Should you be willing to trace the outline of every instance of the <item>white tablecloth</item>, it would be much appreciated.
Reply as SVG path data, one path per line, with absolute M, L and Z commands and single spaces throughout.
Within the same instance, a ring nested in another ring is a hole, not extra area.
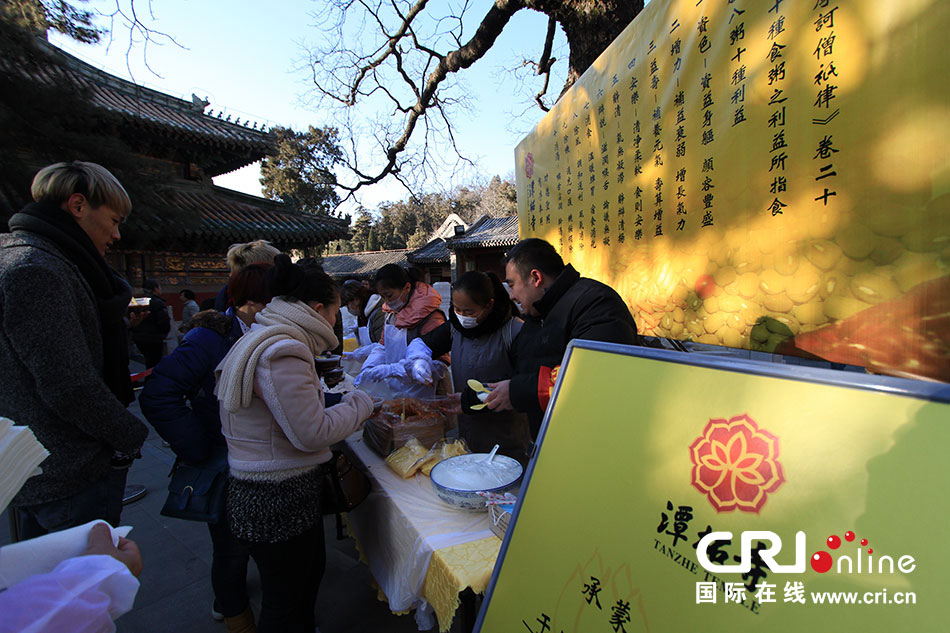
M 420 473 L 407 480 L 394 473 L 375 452 L 362 441 L 361 432 L 346 439 L 348 447 L 369 473 L 374 481 L 372 491 L 365 501 L 348 514 L 348 522 L 368 562 L 371 572 L 388 599 L 391 611 L 398 612 L 414 607 L 427 607 L 421 591 L 432 553 L 436 550 L 467 542 L 491 537 L 489 513 L 460 510 L 449 506 L 439 499 L 428 477 Z

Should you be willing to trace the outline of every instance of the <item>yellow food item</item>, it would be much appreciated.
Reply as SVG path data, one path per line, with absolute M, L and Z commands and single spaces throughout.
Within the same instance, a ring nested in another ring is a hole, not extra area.
M 737 274 L 734 268 L 730 267 L 726 267 L 718 270 L 714 276 L 717 287 L 726 287 L 733 283 L 737 279 Z
M 409 478 L 415 474 L 419 467 L 421 458 L 425 457 L 427 453 L 427 449 L 415 438 L 411 438 L 405 445 L 392 452 L 385 460 L 392 470 L 404 478 Z
M 752 273 L 745 273 L 738 278 L 739 290 L 739 294 L 746 298 L 752 298 L 756 296 L 758 291 L 758 286 L 759 280 L 758 276 Z
M 853 294 L 858 298 L 868 303 L 875 304 L 891 299 L 896 298 L 900 293 L 897 283 L 890 279 L 882 276 L 871 273 L 866 273 L 852 278 L 850 288 Z
M 445 443 L 440 446 L 436 445 L 428 453 L 420 462 L 420 469 L 424 474 L 428 476 L 435 465 L 444 460 L 456 456 L 470 453 L 464 441 L 460 439 L 452 442 Z
M 842 249 L 835 243 L 825 240 L 815 240 L 808 245 L 805 252 L 806 257 L 816 266 L 823 270 L 831 270 L 842 256 Z

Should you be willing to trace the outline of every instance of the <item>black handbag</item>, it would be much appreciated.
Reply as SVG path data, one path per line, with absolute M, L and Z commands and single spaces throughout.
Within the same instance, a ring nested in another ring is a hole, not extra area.
M 353 465 L 342 451 L 333 450 L 331 461 L 324 465 L 324 478 L 323 493 L 321 501 L 321 513 L 325 515 L 346 513 L 356 507 L 368 496 L 371 486 L 369 478 L 361 471 Z
M 190 464 L 183 462 L 177 462 L 170 476 L 167 499 L 159 514 L 169 517 L 216 524 L 225 518 L 225 509 L 228 474 L 227 448 L 223 446 L 214 446 L 208 459 L 199 464 Z

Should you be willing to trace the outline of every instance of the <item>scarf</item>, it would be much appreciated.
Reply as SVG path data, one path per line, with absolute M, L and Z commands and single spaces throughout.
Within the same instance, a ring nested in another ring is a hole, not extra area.
M 227 410 L 233 412 L 250 406 L 256 369 L 261 356 L 266 349 L 278 341 L 291 339 L 305 343 L 315 357 L 338 345 L 338 340 L 327 320 L 304 303 L 296 300 L 291 301 L 277 296 L 255 318 L 256 323 L 263 327 L 254 327 L 237 341 L 216 369 L 218 380 L 215 393 Z
M 129 284 L 109 266 L 86 233 L 68 213 L 57 206 L 49 203 L 31 203 L 11 218 L 8 225 L 12 232 L 19 231 L 37 235 L 53 243 L 68 260 L 78 268 L 80 274 L 90 287 L 95 298 L 102 341 L 103 363 L 101 375 L 104 382 L 123 405 L 128 405 L 134 398 L 129 373 L 127 326 L 125 321 L 132 292 Z

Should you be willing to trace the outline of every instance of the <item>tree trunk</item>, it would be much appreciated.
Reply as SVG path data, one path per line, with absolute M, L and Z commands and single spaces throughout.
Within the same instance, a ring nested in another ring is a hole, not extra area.
M 643 8 L 643 0 L 528 0 L 526 6 L 555 18 L 564 30 L 570 49 L 569 67 L 565 90 L 570 87 L 616 37 L 624 30 Z

